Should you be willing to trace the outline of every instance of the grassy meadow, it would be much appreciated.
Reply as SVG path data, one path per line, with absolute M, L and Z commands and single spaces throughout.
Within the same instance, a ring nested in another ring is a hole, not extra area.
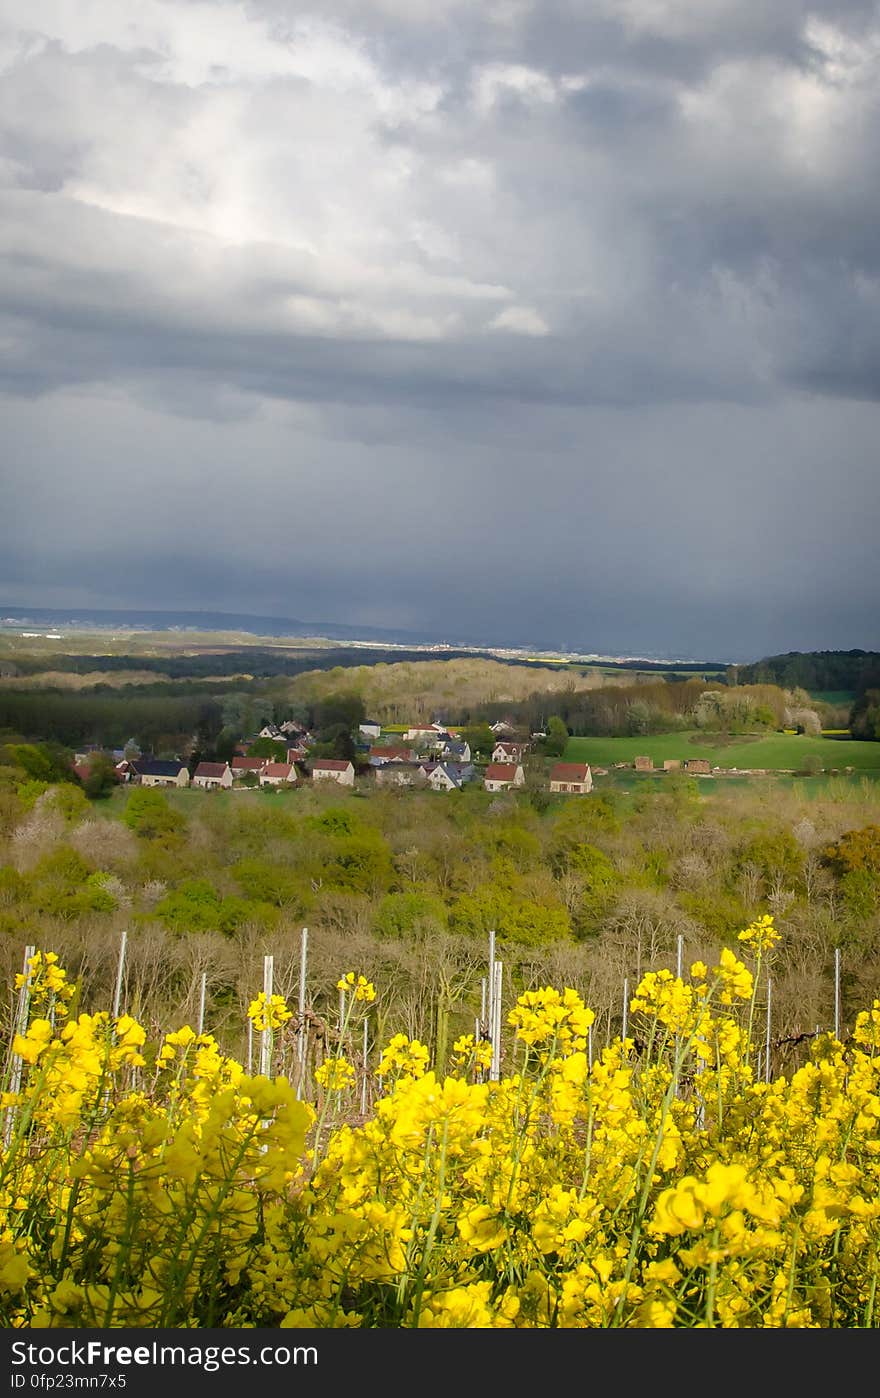
M 774 733 L 766 737 L 723 735 L 699 731 L 683 732 L 644 737 L 571 737 L 566 747 L 563 760 L 570 762 L 587 762 L 594 766 L 611 767 L 618 762 L 631 763 L 639 755 L 649 756 L 659 768 L 665 759 L 707 759 L 711 765 L 743 771 L 754 770 L 798 771 L 811 767 L 844 771 L 848 766 L 861 773 L 880 775 L 880 744 L 843 738 Z

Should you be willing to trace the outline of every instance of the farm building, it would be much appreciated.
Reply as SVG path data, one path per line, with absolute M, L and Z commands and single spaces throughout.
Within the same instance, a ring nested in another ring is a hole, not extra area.
M 710 762 L 706 759 L 687 759 L 684 764 L 685 771 L 690 774 L 696 774 L 707 775 L 711 774 L 711 769 Z
M 681 769 L 682 765 L 682 761 L 679 759 L 665 759 L 663 762 L 663 771 L 676 771 Z
M 550 770 L 550 792 L 565 792 L 581 794 L 587 794 L 592 788 L 592 773 L 588 764 L 566 763 L 558 763 Z
M 654 771 L 654 763 L 652 757 L 640 755 L 634 758 L 633 766 L 636 771 Z

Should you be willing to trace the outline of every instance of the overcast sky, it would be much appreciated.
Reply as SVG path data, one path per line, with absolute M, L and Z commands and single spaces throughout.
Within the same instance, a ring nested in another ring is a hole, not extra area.
M 0 24 L 0 606 L 204 608 L 414 630 L 455 638 L 623 653 L 741 660 L 792 649 L 880 648 L 880 5 L 870 0 L 328 0 L 312 6 L 281 0 L 3 0 Z

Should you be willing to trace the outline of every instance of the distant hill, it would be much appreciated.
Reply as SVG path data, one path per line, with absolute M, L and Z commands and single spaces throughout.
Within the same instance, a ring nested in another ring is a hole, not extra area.
M 853 649 L 846 651 L 793 652 L 764 658 L 752 664 L 737 666 L 738 681 L 744 684 L 773 683 L 785 688 L 801 688 L 811 692 L 848 692 L 857 697 L 868 689 L 880 687 L 880 652 Z
M 158 611 L 147 609 L 68 609 L 0 606 L 0 627 L 7 629 L 33 627 L 89 630 L 190 631 L 235 632 L 274 637 L 321 638 L 343 640 L 383 641 L 392 644 L 444 644 L 436 637 L 399 629 L 364 626 L 356 627 L 334 623 L 308 622 L 293 618 L 214 612 Z M 457 644 L 468 644 L 461 637 Z
M 512 662 L 537 659 L 529 654 L 540 643 L 534 639 L 519 644 L 454 632 L 442 636 L 436 633 L 363 625 L 357 626 L 331 622 L 306 622 L 296 618 L 219 612 L 153 610 L 149 609 L 71 609 L 0 605 L 0 633 L 30 631 L 40 634 L 41 639 L 63 640 L 63 632 L 150 632 L 234 636 L 335 641 L 348 645 L 402 647 L 492 654 Z M 617 669 L 667 670 L 685 673 L 725 669 L 726 661 L 620 653 L 613 655 L 564 653 L 561 658 L 573 664 L 598 664 Z

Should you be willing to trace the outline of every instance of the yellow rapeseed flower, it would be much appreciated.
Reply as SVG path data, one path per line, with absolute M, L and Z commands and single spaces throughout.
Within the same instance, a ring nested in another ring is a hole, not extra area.
M 763 952 L 770 950 L 778 943 L 781 935 L 775 926 L 773 917 L 769 915 L 764 915 L 751 923 L 744 929 L 738 933 L 738 940 L 747 945 L 752 951 Z
M 247 1015 L 259 1032 L 265 1032 L 276 1029 L 292 1018 L 292 1013 L 288 1008 L 283 996 L 275 994 L 268 998 L 264 992 L 260 992 L 248 1006 Z
M 353 972 L 348 972 L 337 981 L 337 989 L 353 995 L 354 999 L 361 1002 L 370 1003 L 376 998 L 375 986 L 362 975 L 357 975 Z
M 317 1083 L 329 1091 L 341 1091 L 353 1085 L 356 1080 L 355 1068 L 343 1057 L 329 1057 L 316 1069 L 314 1077 Z

